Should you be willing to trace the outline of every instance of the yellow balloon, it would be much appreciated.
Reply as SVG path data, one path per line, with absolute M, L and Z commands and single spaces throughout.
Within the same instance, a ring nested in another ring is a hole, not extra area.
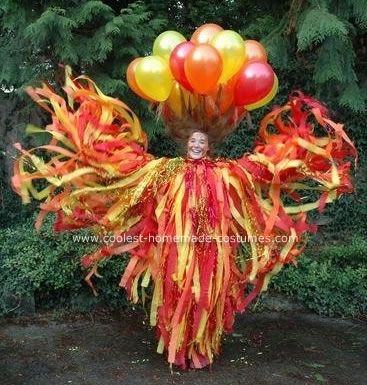
M 157 55 L 169 60 L 170 55 L 174 48 L 179 44 L 186 41 L 185 37 L 181 34 L 175 31 L 165 31 L 158 36 L 155 40 L 153 46 L 153 55 Z
M 259 108 L 265 105 L 271 101 L 274 98 L 278 91 L 278 88 L 279 84 L 277 76 L 274 73 L 274 82 L 273 86 L 271 90 L 265 97 L 258 101 L 254 103 L 247 105 L 245 105 L 245 109 L 249 111 Z
M 219 82 L 222 84 L 226 82 L 239 71 L 245 61 L 246 57 L 246 51 L 244 41 L 241 36 L 237 33 L 231 30 L 225 30 L 219 32 L 211 39 L 210 44 L 215 47 L 220 54 L 222 58 L 223 66 L 223 70 Z
M 173 83 L 173 79 L 170 71 L 168 62 L 159 56 L 148 56 L 143 58 L 137 65 L 135 71 L 135 79 L 141 91 L 146 95 L 152 99 L 160 102 L 164 101 L 169 97 Z

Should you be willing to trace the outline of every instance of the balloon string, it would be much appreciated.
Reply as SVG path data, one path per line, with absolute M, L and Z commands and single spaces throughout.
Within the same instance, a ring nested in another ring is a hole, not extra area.
M 251 115 L 249 111 L 246 111 L 246 120 L 249 128 L 252 132 L 254 129 L 254 128 Z

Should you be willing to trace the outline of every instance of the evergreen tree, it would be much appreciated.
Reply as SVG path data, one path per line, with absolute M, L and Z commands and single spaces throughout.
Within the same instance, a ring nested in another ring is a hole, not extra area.
M 113 7 L 106 2 L 95 0 L 39 1 L 26 2 L 14 0 L 4 0 L 0 6 L 1 29 L 0 34 L 0 56 L 7 59 L 2 61 L 0 72 L 0 84 L 8 89 L 14 87 L 18 89 L 37 79 L 46 79 L 54 81 L 59 70 L 59 64 L 69 64 L 74 68 L 76 73 L 86 72 L 96 80 L 108 94 L 126 94 L 126 85 L 124 78 L 127 64 L 135 57 L 147 54 L 156 35 L 162 30 L 164 21 L 150 12 L 142 2 L 132 2 L 125 5 L 118 1 L 113 2 Z
M 367 31 L 367 0 L 295 0 L 288 2 L 282 2 L 288 4 L 288 12 L 271 14 L 265 13 L 242 31 L 262 40 L 268 50 L 270 59 L 275 67 L 284 71 L 283 78 L 290 88 L 302 88 L 310 91 L 325 100 L 336 101 L 338 105 L 358 113 L 365 112 L 367 96 L 366 89 L 366 62 L 367 56 L 358 57 L 355 52 L 358 48 L 360 39 Z

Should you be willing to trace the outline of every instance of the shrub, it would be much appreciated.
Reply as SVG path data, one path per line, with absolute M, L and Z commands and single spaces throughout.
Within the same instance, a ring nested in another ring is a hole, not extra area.
M 355 316 L 367 314 L 367 240 L 360 235 L 355 235 L 350 242 L 342 245 L 325 246 L 318 249 L 309 250 L 300 260 L 297 267 L 293 266 L 286 267 L 272 282 L 273 287 L 288 294 L 301 301 L 304 305 L 320 314 L 334 316 L 334 315 Z
M 121 273 L 127 258 L 116 258 L 108 263 L 108 268 L 103 264 L 99 272 L 104 275 L 103 279 L 95 280 L 95 285 L 100 295 L 95 298 L 83 280 L 86 272 L 81 269 L 79 263 L 79 257 L 93 250 L 97 246 L 92 244 L 74 243 L 73 238 L 75 231 L 57 235 L 52 233 L 51 225 L 52 219 L 47 220 L 39 235 L 34 228 L 34 218 L 30 217 L 23 222 L 0 230 L 0 243 L 1 247 L 0 262 L 0 313 L 9 313 L 9 307 L 6 303 L 6 298 L 11 297 L 20 299 L 24 296 L 34 295 L 36 308 L 40 309 L 52 307 L 58 304 L 66 306 L 72 306 L 78 310 L 87 310 L 93 306 L 100 305 L 116 308 L 126 305 L 126 299 L 118 285 Z M 86 232 L 77 232 L 82 234 Z

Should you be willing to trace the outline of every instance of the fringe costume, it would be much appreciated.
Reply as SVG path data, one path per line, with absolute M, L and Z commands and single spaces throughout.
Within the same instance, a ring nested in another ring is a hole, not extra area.
M 147 139 L 135 114 L 121 101 L 104 95 L 89 78 L 83 77 L 73 80 L 68 76 L 65 89 L 68 101 L 53 92 L 49 86 L 27 90 L 31 97 L 51 114 L 53 122 L 44 129 L 31 127 L 32 132 L 48 132 L 51 136 L 50 144 L 26 151 L 16 144 L 22 154 L 14 168 L 13 187 L 26 204 L 31 196 L 42 201 L 36 227 L 40 227 L 45 216 L 51 212 L 56 214 L 55 231 L 85 228 L 91 228 L 99 233 L 131 237 L 132 242 L 107 244 L 82 259 L 82 265 L 91 269 L 86 280 L 91 285 L 92 275 L 98 275 L 97 266 L 101 260 L 129 251 L 130 260 L 119 284 L 126 289 L 132 301 L 137 302 L 148 286 L 152 285 L 150 323 L 157 328 L 159 352 L 167 351 L 169 363 L 184 367 L 189 363 L 197 369 L 208 365 L 219 352 L 222 334 L 232 331 L 235 314 L 243 311 L 260 292 L 266 289 L 270 279 L 286 264 L 294 263 L 304 247 L 305 232 L 314 231 L 316 227 L 307 223 L 307 212 L 314 209 L 322 210 L 326 204 L 335 200 L 341 194 L 353 191 L 349 176 L 351 158 L 356 156 L 355 148 L 343 130 L 343 126 L 330 120 L 323 105 L 301 94 L 294 95 L 285 106 L 276 108 L 261 121 L 257 146 L 238 160 L 214 159 L 155 158 L 146 152 Z M 47 187 L 37 191 L 34 182 L 41 179 L 47 182 Z M 319 197 L 314 201 L 306 201 L 310 191 Z M 36 155 L 41 150 L 43 156 Z

